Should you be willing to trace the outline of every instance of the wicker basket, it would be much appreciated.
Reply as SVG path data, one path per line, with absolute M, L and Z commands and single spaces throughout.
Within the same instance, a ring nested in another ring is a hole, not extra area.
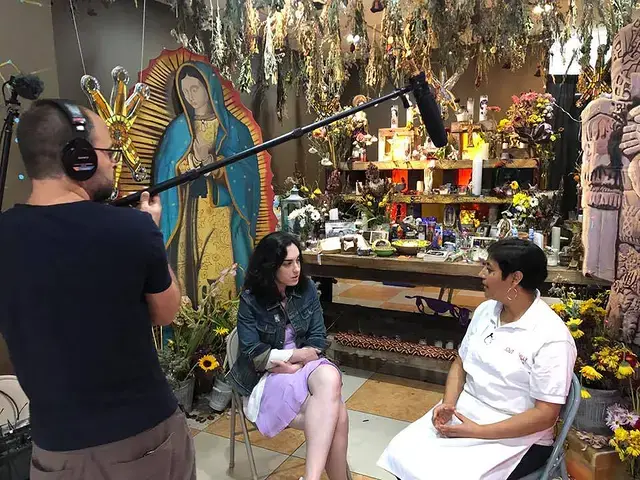
M 195 383 L 195 377 L 190 377 L 181 383 L 173 392 L 178 402 L 187 413 L 191 412 L 193 404 L 194 393 Z

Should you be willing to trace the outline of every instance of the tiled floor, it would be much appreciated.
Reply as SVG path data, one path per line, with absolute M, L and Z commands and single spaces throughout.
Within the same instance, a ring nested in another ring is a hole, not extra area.
M 392 476 L 376 466 L 376 461 L 390 440 L 411 422 L 423 415 L 440 400 L 442 387 L 343 367 L 343 397 L 349 410 L 350 427 L 348 461 L 353 473 L 353 480 L 369 480 L 373 479 L 392 480 Z M 232 472 L 228 471 L 229 455 L 229 418 L 225 415 L 211 424 L 191 422 L 197 455 L 197 480 L 239 479 L 250 479 L 250 472 L 244 443 L 236 440 L 236 466 Z M 278 480 L 298 480 L 304 473 L 305 446 L 303 433 L 289 429 L 272 439 L 266 439 L 256 431 L 250 432 L 258 473 L 261 479 Z

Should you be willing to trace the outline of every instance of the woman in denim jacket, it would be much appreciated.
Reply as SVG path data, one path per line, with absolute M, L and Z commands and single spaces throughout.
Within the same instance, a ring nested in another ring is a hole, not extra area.
M 275 232 L 262 239 L 256 247 L 249 263 L 244 290 L 240 298 L 237 329 L 241 353 L 229 373 L 229 378 L 244 397 L 246 414 L 264 436 L 273 437 L 288 427 L 304 430 L 307 444 L 306 480 L 319 480 L 325 467 L 330 480 L 347 480 L 347 464 L 348 420 L 346 408 L 341 398 L 341 374 L 337 367 L 321 356 L 327 347 L 326 332 L 322 310 L 315 284 L 302 273 L 301 246 L 294 236 L 281 232 Z

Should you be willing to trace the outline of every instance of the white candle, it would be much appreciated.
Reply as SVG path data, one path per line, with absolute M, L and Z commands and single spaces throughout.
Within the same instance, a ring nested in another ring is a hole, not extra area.
M 561 228 L 559 227 L 552 227 L 552 240 L 551 244 L 552 248 L 556 250 L 556 251 L 560 251 L 561 237 Z

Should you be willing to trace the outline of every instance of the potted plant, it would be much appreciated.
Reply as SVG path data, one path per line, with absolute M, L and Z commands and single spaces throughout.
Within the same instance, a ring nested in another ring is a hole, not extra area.
M 221 287 L 227 279 L 235 277 L 237 265 L 234 265 L 222 271 L 220 277 L 211 284 L 199 305 L 195 306 L 189 297 L 183 297 L 181 305 L 171 329 L 170 338 L 163 344 L 158 352 L 161 366 L 179 402 L 187 412 L 191 410 L 197 376 L 204 380 L 209 376 L 212 384 L 214 374 L 224 362 L 227 335 L 234 327 L 236 321 L 238 298 L 222 298 Z
M 629 348 L 617 339 L 614 333 L 607 329 L 605 322 L 606 310 L 601 306 L 606 305 L 607 293 L 582 301 L 577 300 L 574 291 L 561 289 L 562 301 L 551 307 L 565 322 L 575 340 L 578 354 L 575 367 L 576 374 L 580 377 L 582 385 L 582 401 L 573 424 L 577 429 L 606 436 L 610 431 L 606 421 L 607 408 L 621 401 L 621 392 L 627 379 L 634 375 L 637 364 L 637 358 Z

